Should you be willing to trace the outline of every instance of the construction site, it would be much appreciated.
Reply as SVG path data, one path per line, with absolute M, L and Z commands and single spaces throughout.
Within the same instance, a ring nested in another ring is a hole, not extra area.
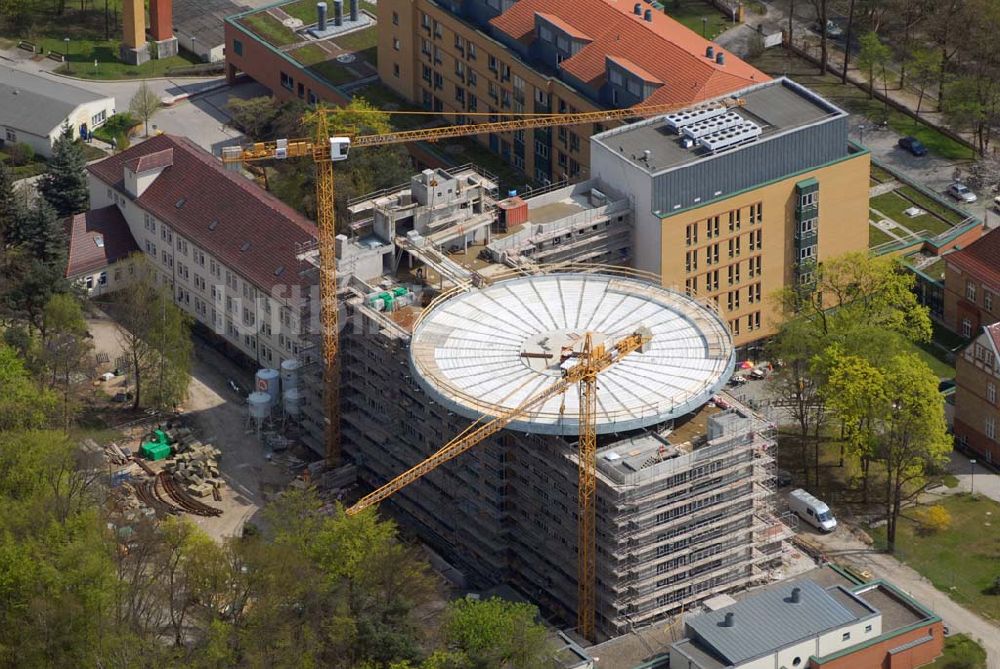
M 657 278 L 629 270 L 632 210 L 627 198 L 591 182 L 498 198 L 495 178 L 471 165 L 452 170 L 424 170 L 405 185 L 350 202 L 350 233 L 336 237 L 338 295 L 341 306 L 341 439 L 343 456 L 355 465 L 361 483 L 375 489 L 434 454 L 446 442 L 483 418 L 517 414 L 504 428 L 386 498 L 383 506 L 452 564 L 462 586 L 482 589 L 506 582 L 567 624 L 579 618 L 579 496 L 581 392 L 573 385 L 520 415 L 518 407 L 554 382 L 578 358 L 586 335 L 601 348 L 643 328 L 649 343 L 600 375 L 593 418 L 596 440 L 594 641 L 609 638 L 673 617 L 713 594 L 771 580 L 790 532 L 772 506 L 774 427 L 722 392 L 736 365 L 730 334 L 712 302 L 661 285 Z M 301 354 L 303 390 L 300 438 L 322 456 L 324 420 L 320 338 Z

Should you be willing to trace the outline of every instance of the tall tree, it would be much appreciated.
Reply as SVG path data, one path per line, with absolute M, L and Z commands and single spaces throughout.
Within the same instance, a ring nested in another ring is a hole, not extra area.
M 13 173 L 4 161 L 0 161 L 0 251 L 6 248 L 9 232 L 16 224 L 21 214 L 20 200 L 16 197 Z
M 39 387 L 27 370 L 23 361 L 14 349 L 0 342 L 0 388 L 4 388 L 0 395 L 0 431 L 32 429 L 44 427 L 55 413 L 56 399 L 52 393 Z
M 459 666 L 475 669 L 492 669 L 496 667 L 509 667 L 513 669 L 541 669 L 552 665 L 552 652 L 547 643 L 547 633 L 543 625 L 537 623 L 538 609 L 532 605 L 494 597 L 483 601 L 464 598 L 450 602 L 445 616 L 444 635 L 449 645 L 459 652 L 464 662 L 459 662 Z
M 89 205 L 89 189 L 86 171 L 86 163 L 81 145 L 71 138 L 68 126 L 56 141 L 53 147 L 53 152 L 45 172 L 38 181 L 38 191 L 56 212 L 58 216 L 63 217 L 86 211 Z
M 827 24 L 829 19 L 828 12 L 828 0 L 811 0 L 816 13 L 819 26 L 821 53 L 819 65 L 819 73 L 821 77 L 826 75 L 829 58 L 829 37 L 827 33 Z
M 850 0 L 845 39 L 845 44 L 841 76 L 841 80 L 842 84 L 846 85 L 851 51 L 851 47 L 853 36 L 856 0 Z
M 918 102 L 915 114 L 919 116 L 928 87 L 936 80 L 940 58 L 936 52 L 930 49 L 922 48 L 914 50 L 908 61 L 908 68 L 912 84 L 918 88 Z
M 80 303 L 74 296 L 67 293 L 58 293 L 51 297 L 45 307 L 43 318 L 41 360 L 47 371 L 48 385 L 61 396 L 62 427 L 68 433 L 76 411 L 79 391 L 89 382 L 93 367 L 91 355 L 93 349 Z
M 128 259 L 131 281 L 127 289 L 117 291 L 110 296 L 110 305 L 119 325 L 119 340 L 128 359 L 135 383 L 133 409 L 141 405 L 170 410 L 185 398 L 189 384 L 192 347 L 189 318 L 174 302 L 171 290 L 160 282 L 157 270 L 143 255 L 137 253 Z
M 148 85 L 147 81 L 143 80 L 136 92 L 130 100 L 129 111 L 137 118 L 143 121 L 144 125 L 144 135 L 149 136 L 149 122 L 161 105 L 161 100 L 156 94 Z
M 873 31 L 861 36 L 858 58 L 858 66 L 867 72 L 869 99 L 873 98 L 874 92 L 875 73 L 877 68 L 880 70 L 882 79 L 885 86 L 885 97 L 888 98 L 887 87 L 886 67 L 891 56 L 890 48 L 881 42 L 877 34 Z
M 968 10 L 969 0 L 941 0 L 932 4 L 932 9 L 926 21 L 927 34 L 940 58 L 937 73 L 938 103 L 943 105 L 946 98 L 945 84 L 952 61 L 965 42 L 967 35 L 967 27 L 975 21 L 976 17 L 970 16 Z
M 830 370 L 826 392 L 831 406 L 848 428 L 853 440 L 864 448 L 867 456 L 878 460 L 885 467 L 886 489 L 887 547 L 890 553 L 895 551 L 897 523 L 905 502 L 919 490 L 927 472 L 943 465 L 951 448 L 936 376 L 917 355 L 909 352 L 898 352 L 880 364 L 875 364 L 858 356 L 846 354 L 838 347 L 827 352 L 826 356 Z

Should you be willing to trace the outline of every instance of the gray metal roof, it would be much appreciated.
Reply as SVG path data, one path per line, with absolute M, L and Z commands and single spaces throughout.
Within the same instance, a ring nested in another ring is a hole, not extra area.
M 109 96 L 93 93 L 69 84 L 37 76 L 5 66 L 0 66 L 0 124 L 35 135 L 46 136 L 63 123 L 77 107 L 83 104 L 105 99 Z
M 847 609 L 820 586 L 807 579 L 781 584 L 758 592 L 728 607 L 688 618 L 685 623 L 702 644 L 709 647 L 731 664 L 735 665 L 772 653 L 793 643 L 854 622 L 862 618 Z M 793 587 L 801 588 L 799 604 L 790 602 Z M 734 626 L 723 627 L 726 613 L 734 613 Z
M 224 26 L 225 18 L 249 9 L 245 2 L 236 3 L 229 0 L 173 0 L 173 27 L 181 46 L 186 49 L 191 47 L 190 39 L 192 35 L 196 38 L 198 45 L 197 51 L 214 48 L 225 43 Z
M 845 116 L 845 112 L 807 89 L 786 78 L 781 78 L 753 86 L 718 99 L 736 96 L 743 98 L 745 105 L 729 110 L 749 122 L 755 123 L 764 130 L 759 138 L 744 146 L 766 141 L 783 132 Z M 592 137 L 592 141 L 603 145 L 650 174 L 712 157 L 714 154 L 697 144 L 692 148 L 685 148 L 681 137 L 668 128 L 665 115 L 613 129 Z M 648 162 L 644 158 L 644 150 L 651 151 Z

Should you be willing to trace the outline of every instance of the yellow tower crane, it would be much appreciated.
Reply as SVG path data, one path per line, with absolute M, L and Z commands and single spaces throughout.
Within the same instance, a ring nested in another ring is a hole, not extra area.
M 351 147 L 380 146 L 532 129 L 620 121 L 669 113 L 690 105 L 642 105 L 633 108 L 562 114 L 510 114 L 466 113 L 470 117 L 510 117 L 502 120 L 360 136 L 349 131 L 337 136 L 330 136 L 330 110 L 320 107 L 308 113 L 305 120 L 313 126 L 313 138 L 276 140 L 223 149 L 223 163 L 249 163 L 298 158 L 311 159 L 316 165 L 316 200 L 319 235 L 320 288 L 323 370 L 324 442 L 327 461 L 336 465 L 340 459 L 340 382 L 335 241 L 334 180 L 333 163 L 346 160 Z M 648 339 L 638 332 L 625 338 L 608 350 L 602 345 L 594 346 L 588 332 L 577 364 L 557 383 L 514 409 L 483 423 L 482 418 L 430 457 L 359 501 L 347 511 L 352 514 L 378 502 L 485 439 L 548 399 L 567 390 L 573 383 L 579 384 L 580 399 L 578 620 L 580 633 L 589 640 L 594 638 L 596 560 L 595 537 L 596 445 L 595 419 L 597 374 L 629 353 L 641 348 Z M 728 98 L 719 104 L 729 107 L 744 105 L 742 98 Z M 379 112 L 393 115 L 426 114 L 422 112 Z

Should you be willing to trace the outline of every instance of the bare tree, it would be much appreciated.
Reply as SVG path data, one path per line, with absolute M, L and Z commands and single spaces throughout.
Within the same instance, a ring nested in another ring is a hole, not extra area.
M 149 121 L 157 111 L 161 104 L 161 100 L 149 87 L 144 79 L 129 103 L 129 112 L 144 122 L 145 131 L 145 135 L 149 136 Z

